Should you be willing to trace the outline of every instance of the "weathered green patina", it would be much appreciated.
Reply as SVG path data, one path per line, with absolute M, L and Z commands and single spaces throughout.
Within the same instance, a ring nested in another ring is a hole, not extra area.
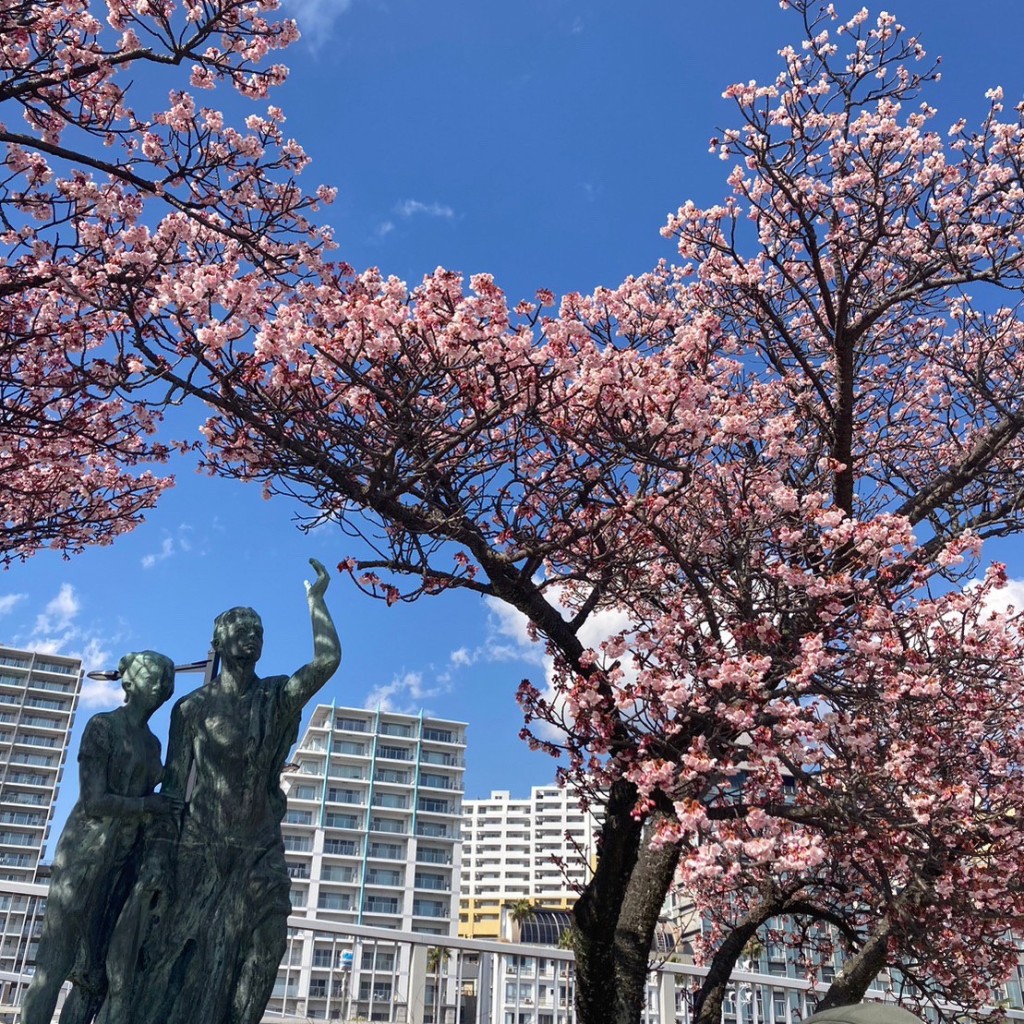
M 118 667 L 127 702 L 114 711 L 97 714 L 86 725 L 79 752 L 80 795 L 57 845 L 47 901 L 47 911 L 36 959 L 36 970 L 23 1002 L 22 1024 L 50 1024 L 62 982 L 71 979 L 74 987 L 61 1012 L 61 1024 L 86 1024 L 94 1017 L 108 987 L 104 964 L 116 921 L 137 878 L 142 857 L 144 833 L 156 824 L 173 831 L 172 816 L 182 805 L 169 797 L 153 793 L 162 776 L 160 743 L 148 727 L 149 718 L 173 693 L 174 667 L 172 660 L 151 650 L 124 655 Z

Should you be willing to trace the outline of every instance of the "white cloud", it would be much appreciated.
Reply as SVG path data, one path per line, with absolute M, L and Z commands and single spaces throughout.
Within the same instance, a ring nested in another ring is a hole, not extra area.
M 119 680 L 92 680 L 85 678 L 80 699 L 84 707 L 111 707 L 123 703 L 124 693 Z M 74 656 L 82 659 L 84 672 L 113 669 L 115 667 L 113 654 L 108 648 L 105 642 L 95 635 L 84 639 L 84 643 L 79 649 L 69 652 Z
M 179 553 L 189 553 L 193 551 L 192 528 L 189 524 L 179 524 L 175 536 L 165 535 L 161 543 L 159 551 L 150 553 L 143 556 L 140 562 L 143 569 L 149 569 Z
M 372 690 L 365 699 L 364 707 L 411 714 L 418 713 L 423 707 L 423 701 L 450 691 L 450 680 L 445 677 L 439 677 L 433 685 L 425 685 L 423 673 L 414 671 L 406 671 L 394 677 L 390 683 L 380 685 Z
M 485 598 L 491 613 L 491 624 L 497 635 L 509 639 L 511 644 L 492 641 L 482 649 L 489 660 L 508 660 L 511 656 L 544 669 L 544 685 L 534 682 L 542 692 L 544 699 L 559 709 L 564 703 L 554 689 L 554 661 L 545 651 L 543 643 L 531 639 L 528 619 L 524 614 L 495 598 Z M 593 612 L 577 634 L 584 647 L 598 651 L 602 643 L 611 637 L 630 630 L 631 623 L 627 613 L 621 610 L 606 609 Z M 541 738 L 558 742 L 564 739 L 564 732 L 548 722 L 534 721 L 533 728 Z M 557 591 L 551 590 L 548 597 L 566 614 L 568 609 L 557 601 Z M 627 679 L 632 673 L 631 665 L 625 662 L 621 667 Z
M 380 223 L 376 229 L 375 233 L 378 238 L 383 238 L 394 231 L 395 227 L 394 221 L 387 220 Z
M 50 632 L 60 632 L 69 630 L 80 609 L 80 603 L 73 587 L 70 583 L 64 583 L 60 587 L 57 595 L 47 603 L 44 611 L 37 616 L 32 636 L 41 636 Z
M 470 652 L 468 648 L 463 647 L 451 652 L 450 657 L 450 662 L 453 667 L 467 667 L 472 665 L 477 660 L 475 652 Z
M 174 539 L 169 537 L 165 537 L 162 542 L 159 552 L 145 555 L 141 560 L 141 564 L 144 569 L 148 569 L 154 566 L 159 562 L 170 558 L 175 552 L 175 546 Z
M 1024 579 L 1009 579 L 1005 587 L 991 593 L 986 597 L 985 604 L 994 611 L 1003 612 L 1012 607 L 1018 613 L 1024 611 Z M 974 581 L 975 586 L 981 581 Z
M 449 219 L 454 217 L 454 211 L 452 207 L 436 202 L 426 203 L 413 199 L 408 199 L 396 204 L 395 212 L 406 218 L 421 214 L 433 217 L 439 217 Z
M 71 583 L 62 583 L 56 594 L 35 617 L 34 625 L 27 633 L 13 636 L 11 642 L 16 646 L 42 653 L 60 654 L 81 659 L 84 672 L 115 668 L 116 661 L 112 649 L 117 645 L 118 637 L 103 637 L 94 629 L 82 626 L 78 620 L 82 611 L 82 602 Z M 82 696 L 83 707 L 111 707 L 121 703 L 124 695 L 118 682 L 84 680 Z M 6 599 L 0 597 L 0 607 Z M 18 599 L 25 595 L 12 595 Z
M 331 33 L 336 19 L 351 8 L 351 0 L 284 0 L 283 13 L 295 19 L 297 23 L 304 42 L 313 50 L 317 50 Z
M 14 593 L 0 596 L 0 615 L 9 614 L 19 602 L 28 596 L 23 593 Z

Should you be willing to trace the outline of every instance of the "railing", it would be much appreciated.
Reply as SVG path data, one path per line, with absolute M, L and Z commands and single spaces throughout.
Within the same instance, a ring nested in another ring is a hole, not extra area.
M 313 909 L 289 918 L 289 938 L 274 994 L 263 1019 L 264 1024 L 297 1024 L 322 1020 L 377 1020 L 403 1024 L 502 1024 L 509 1019 L 521 1024 L 574 1024 L 575 983 L 573 953 L 558 948 L 461 938 L 318 920 Z M 722 1024 L 797 1024 L 813 1012 L 815 993 L 806 979 L 736 971 L 725 1000 Z M 690 994 L 706 972 L 688 963 L 654 962 L 649 975 L 642 1024 L 691 1024 Z M 38 930 L 38 905 L 46 890 L 41 886 L 0 882 L 1 925 L 5 923 L 4 948 L 12 937 Z M 33 967 L 23 958 L 5 956 L 0 968 L 5 1003 L 0 1006 L 0 1024 L 13 1024 Z M 1013 989 L 1010 1008 L 1000 1012 L 1013 1021 L 1024 1023 L 1019 990 Z M 884 1002 L 889 994 L 877 990 L 871 996 Z

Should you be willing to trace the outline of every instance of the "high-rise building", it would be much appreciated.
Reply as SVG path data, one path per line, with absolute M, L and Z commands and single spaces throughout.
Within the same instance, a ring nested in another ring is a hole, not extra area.
M 0 647 L 0 880 L 34 882 L 45 853 L 54 806 L 65 763 L 70 734 L 81 689 L 81 660 L 74 658 Z
M 498 938 L 501 933 L 502 910 L 523 900 L 550 910 L 569 909 L 577 899 L 581 887 L 589 880 L 595 857 L 595 834 L 599 822 L 592 811 L 582 811 L 575 793 L 555 786 L 533 787 L 528 798 L 512 798 L 508 791 L 493 791 L 488 799 L 466 800 L 465 807 L 459 934 L 468 938 Z
M 456 934 L 457 919 L 454 904 L 460 862 L 465 738 L 466 724 L 418 716 L 320 705 L 314 711 L 283 781 L 289 804 L 282 827 L 295 913 L 315 920 L 364 925 L 443 936 Z M 296 933 L 291 939 L 270 1009 L 311 1017 L 392 1020 L 408 995 L 399 991 L 401 978 L 408 974 L 408 949 L 377 941 L 362 948 L 359 940 L 344 946 Z M 310 994 L 297 1005 L 297 993 Z
M 58 789 L 63 774 L 71 731 L 81 689 L 82 673 L 79 659 L 0 646 L 0 879 L 22 890 L 0 894 L 0 1023 L 17 1020 L 17 1006 L 23 986 L 14 979 L 34 967 L 36 947 L 41 933 L 45 890 L 33 883 L 46 883 L 48 872 L 43 865 Z

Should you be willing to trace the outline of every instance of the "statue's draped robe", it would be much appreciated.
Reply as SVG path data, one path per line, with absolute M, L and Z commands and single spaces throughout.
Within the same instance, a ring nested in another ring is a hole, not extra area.
M 143 817 L 139 815 L 88 815 L 81 799 L 72 810 L 56 848 L 40 948 L 42 961 L 51 936 L 60 933 L 62 945 L 72 941 L 77 947 L 76 962 L 69 978 L 79 990 L 74 998 L 89 1001 L 101 999 L 106 986 L 104 961 L 113 928 L 137 875 L 142 849 Z M 151 794 L 163 775 L 159 742 L 154 735 L 133 729 L 121 709 L 96 715 L 87 723 L 79 749 L 80 772 L 105 778 L 105 793 L 110 797 L 132 800 Z

